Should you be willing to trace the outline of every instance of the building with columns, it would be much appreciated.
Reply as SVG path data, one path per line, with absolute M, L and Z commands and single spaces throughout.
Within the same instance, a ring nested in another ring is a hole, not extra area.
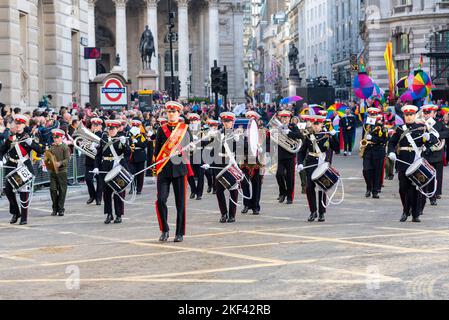
M 0 80 L 3 85 L 0 101 L 8 105 L 35 108 L 43 95 L 51 94 L 53 106 L 66 106 L 75 100 L 82 104 L 89 101 L 89 82 L 99 73 L 110 72 L 115 65 L 117 53 L 120 58 L 120 67 L 131 84 L 131 90 L 144 89 L 138 87 L 137 75 L 143 70 L 139 49 L 141 35 L 147 24 L 153 34 L 156 52 L 150 68 L 158 75 L 156 87 L 147 89 L 168 89 L 170 71 L 168 34 L 168 0 L 2 0 L 0 5 Z M 175 13 L 175 32 L 174 53 L 175 77 L 181 80 L 181 97 L 209 97 L 210 68 L 217 59 L 219 66 L 226 65 L 228 70 L 229 94 L 233 102 L 244 101 L 243 42 L 243 11 L 242 0 L 171 0 L 172 9 Z M 84 60 L 84 46 L 101 48 L 101 60 Z
M 408 75 L 410 71 L 418 67 L 422 55 L 424 59 L 423 70 L 429 72 L 437 89 L 447 95 L 449 88 L 449 1 L 439 0 L 367 0 L 362 10 L 364 14 L 362 18 L 364 23 L 361 31 L 364 44 L 364 55 L 366 63 L 372 70 L 372 76 L 381 88 L 388 89 L 389 81 L 384 59 L 384 52 L 388 41 L 393 41 L 393 57 L 398 78 Z
M 243 44 L 243 25 L 244 11 L 241 1 L 229 0 L 171 0 L 171 8 L 175 15 L 175 40 L 173 44 L 175 77 L 181 81 L 181 97 L 208 97 L 210 69 L 216 59 L 219 66 L 227 65 L 229 88 L 229 96 L 236 101 L 244 101 Z M 89 0 L 89 20 L 96 22 L 88 24 L 90 46 L 101 47 L 102 59 L 89 66 L 89 74 L 91 79 L 98 73 L 111 70 L 115 63 L 116 54 L 120 55 L 120 66 L 124 71 L 124 76 L 131 81 L 131 89 L 136 90 L 140 89 L 136 80 L 142 69 L 142 65 L 139 49 L 140 37 L 147 24 L 153 34 L 156 53 L 152 60 L 151 68 L 158 76 L 157 88 L 152 89 L 168 90 L 170 81 L 170 56 L 168 30 L 169 0 Z

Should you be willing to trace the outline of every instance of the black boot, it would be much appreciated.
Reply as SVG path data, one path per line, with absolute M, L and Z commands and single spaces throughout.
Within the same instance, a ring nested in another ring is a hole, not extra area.
M 192 192 L 190 196 L 190 199 L 194 199 L 195 197 L 195 193 Z
M 256 209 L 253 209 L 253 215 L 259 215 L 260 214 L 260 210 Z
M 166 242 L 168 240 L 169 236 L 169 232 L 162 232 L 162 233 L 159 239 L 160 242 Z
M 432 198 L 430 200 L 430 205 L 433 206 L 437 206 L 437 202 L 436 199 Z
M 406 222 L 408 218 L 408 215 L 405 213 L 403 213 L 401 218 L 400 221 L 401 222 Z
M 226 223 L 227 219 L 227 214 L 225 214 L 221 216 L 220 223 Z
M 286 197 L 287 196 L 284 195 L 280 196 L 279 201 L 279 203 L 283 203 L 285 201 Z
M 248 213 L 249 209 L 248 206 L 244 206 L 243 211 L 242 209 L 241 213 L 244 214 Z
M 209 186 L 207 189 L 207 193 L 211 193 L 212 189 L 213 188 Z
M 287 200 L 287 204 L 293 204 L 293 200 Z
M 422 222 L 421 221 L 419 217 L 413 217 L 412 222 L 418 223 Z
M 59 211 L 58 216 L 64 216 L 64 214 L 65 210 L 63 209 Z
M 318 222 L 325 222 L 325 220 L 324 213 L 320 213 L 319 216 Z
M 56 216 L 57 215 L 57 211 L 53 211 L 51 214 L 51 216 Z
M 14 214 L 11 219 L 10 222 L 10 224 L 14 224 L 17 223 L 19 216 L 19 215 Z
M 27 220 L 25 219 L 21 219 L 19 225 L 27 225 Z
M 317 219 L 317 213 L 315 212 L 313 213 L 311 213 L 308 219 L 308 222 L 312 222 L 315 221 L 316 217 Z
M 121 216 L 117 216 L 115 220 L 114 219 L 114 224 L 118 224 L 122 222 Z
M 235 222 L 235 218 L 233 217 L 229 217 L 227 221 L 229 223 L 234 223 Z
M 85 203 L 88 205 L 92 203 L 94 203 L 92 202 L 96 199 L 92 198 L 88 198 L 90 199 Z
M 374 192 L 373 193 L 372 197 L 375 199 L 379 199 L 380 198 L 378 194 L 379 193 Z
M 108 214 L 106 220 L 104 222 L 105 224 L 109 224 L 113 221 L 113 217 L 112 214 Z
M 181 235 L 176 235 L 174 239 L 174 242 L 183 242 L 183 236 Z
M 366 191 L 365 196 L 367 198 L 371 197 L 371 191 Z

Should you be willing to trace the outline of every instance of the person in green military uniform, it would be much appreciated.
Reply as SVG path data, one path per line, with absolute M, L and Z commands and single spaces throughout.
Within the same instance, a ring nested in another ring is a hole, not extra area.
M 55 160 L 53 164 L 55 168 L 48 167 L 50 174 L 50 190 L 52 202 L 52 216 L 57 216 L 55 215 L 63 216 L 65 211 L 64 207 L 67 189 L 67 170 L 70 157 L 70 149 L 63 141 L 63 137 L 65 136 L 65 132 L 60 129 L 54 129 L 52 132 L 54 143 L 48 150 L 54 155 Z

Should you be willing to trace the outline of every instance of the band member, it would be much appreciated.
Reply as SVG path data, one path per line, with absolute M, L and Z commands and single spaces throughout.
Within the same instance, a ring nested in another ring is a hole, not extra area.
M 44 152 L 43 147 L 34 141 L 29 134 L 25 133 L 24 130 L 28 123 L 28 118 L 23 115 L 14 115 L 14 124 L 11 128 L 11 133 L 9 137 L 0 147 L 0 167 L 3 167 L 3 158 L 6 157 L 5 170 L 4 174 L 6 176 L 16 168 L 22 167 L 24 165 L 28 168 L 29 172 L 33 175 L 33 169 L 30 157 L 31 151 L 34 150 L 37 154 L 41 154 Z M 12 215 L 10 223 L 13 224 L 17 222 L 20 216 L 20 225 L 26 225 L 27 222 L 30 188 L 29 186 L 24 186 L 23 190 L 18 190 L 20 201 L 20 210 L 16 197 L 16 192 L 13 187 L 9 182 L 6 182 L 5 189 L 5 193 L 8 199 L 10 205 L 9 210 Z
M 396 126 L 396 118 L 394 114 L 393 113 L 394 107 L 389 107 L 384 115 L 384 126 L 388 133 L 388 141 L 394 133 Z M 386 156 L 385 163 L 385 175 L 387 180 L 393 180 L 395 172 L 393 171 L 395 170 L 394 166 L 394 162 L 392 161 L 387 157 Z
M 306 166 L 305 170 L 307 179 L 306 182 L 306 191 L 309 208 L 311 213 L 308 219 L 309 222 L 313 222 L 318 216 L 318 222 L 324 222 L 326 210 L 325 206 L 327 201 L 325 193 L 321 189 L 318 193 L 318 201 L 316 195 L 315 184 L 312 178 L 312 174 L 317 166 L 327 161 L 326 156 L 328 149 L 331 149 L 338 153 L 339 149 L 339 142 L 336 136 L 335 130 L 328 132 L 323 129 L 325 118 L 321 116 L 309 116 L 312 123 L 310 130 L 306 136 L 303 144 L 299 152 L 299 163 L 296 171 L 302 172 Z M 317 210 L 319 213 L 319 218 L 317 212 Z
M 251 182 L 252 191 L 252 195 L 251 199 L 245 198 L 243 200 L 244 207 L 241 213 L 246 214 L 251 209 L 254 215 L 260 215 L 260 203 L 261 193 L 263 178 L 263 171 L 262 164 L 260 161 L 262 154 L 257 153 L 256 157 L 251 157 L 250 154 L 248 137 L 245 135 L 244 142 L 244 162 L 241 166 L 242 170 L 245 175 L 246 179 L 242 185 L 242 190 L 244 195 L 248 197 L 250 193 L 250 189 L 247 180 Z M 255 120 L 256 122 L 260 119 L 260 115 L 254 111 L 249 111 L 245 113 L 245 118 Z M 265 138 L 263 140 L 265 143 Z
M 368 108 L 368 118 L 372 118 L 375 124 L 368 124 L 364 126 L 364 135 L 361 144 L 361 155 L 363 159 L 363 174 L 366 185 L 366 193 L 365 195 L 367 198 L 372 197 L 378 200 L 382 185 L 381 180 L 383 172 L 383 165 L 385 157 L 388 134 L 387 130 L 383 127 L 382 120 L 383 118 L 378 108 Z
M 131 120 L 131 128 L 129 132 L 131 141 L 130 144 L 131 155 L 129 161 L 130 170 L 133 175 L 140 172 L 137 176 L 134 177 L 134 182 L 135 180 L 137 194 L 141 194 L 143 188 L 145 173 L 143 170 L 147 159 L 147 153 L 146 149 L 148 144 L 145 135 L 141 131 L 141 126 L 142 124 L 140 120 Z
M 174 101 L 170 101 L 165 104 L 165 108 L 167 112 L 168 123 L 160 127 L 157 131 L 155 153 L 156 157 L 157 191 L 156 211 L 161 232 L 162 233 L 158 241 L 167 241 L 169 237 L 168 213 L 167 202 L 169 194 L 170 185 L 173 185 L 177 213 L 175 242 L 182 242 L 185 234 L 186 210 L 186 196 L 187 176 L 193 174 L 188 158 L 187 151 L 181 151 L 191 142 L 191 135 L 187 125 L 179 121 L 183 106 L 179 103 Z
M 96 201 L 96 205 L 101 205 L 101 202 L 103 190 L 103 182 L 100 175 L 95 176 L 92 171 L 95 167 L 95 160 L 87 156 L 85 157 L 86 179 L 86 184 L 88 189 L 89 197 L 87 204 L 90 204 Z M 92 118 L 90 121 L 90 128 L 91 132 L 101 138 L 103 134 L 102 130 L 103 120 L 100 118 Z M 98 146 L 94 141 L 91 145 L 91 151 L 96 153 Z M 94 181 L 94 177 L 96 180 L 96 187 Z
M 276 178 L 279 188 L 279 198 L 278 196 L 279 203 L 283 203 L 287 198 L 287 204 L 292 204 L 294 199 L 295 176 L 296 154 L 292 153 L 280 146 L 278 146 L 278 165 L 276 174 Z M 291 118 L 291 112 L 287 110 L 283 110 L 278 113 L 278 117 L 283 125 L 282 134 L 287 135 L 289 138 L 298 140 L 302 138 L 302 135 L 298 127 L 290 122 Z
M 104 182 L 105 173 L 120 165 L 127 169 L 128 169 L 128 160 L 130 151 L 126 136 L 118 136 L 118 129 L 122 123 L 118 120 L 106 120 L 107 135 L 103 135 L 100 145 L 98 146 L 95 161 L 95 168 L 92 172 L 97 176 L 101 170 L 101 178 Z M 124 206 L 125 190 L 118 194 L 115 194 L 110 186 L 105 183 L 103 189 L 104 213 L 106 216 L 104 223 L 108 224 L 112 222 L 117 223 L 123 222 L 121 218 L 124 213 Z M 112 197 L 114 203 L 114 211 L 112 205 Z M 113 210 L 116 216 L 115 221 L 113 215 Z
M 214 173 L 214 170 L 209 168 L 210 169 L 205 169 L 205 176 L 207 180 L 208 187 L 207 189 L 207 193 L 217 194 L 216 193 L 216 177 Z M 219 121 L 213 119 L 209 119 L 207 122 L 209 132 L 210 130 L 218 132 Z M 204 147 L 205 150 L 213 159 L 214 155 L 214 148 L 212 144 L 206 144 Z M 210 142 L 211 138 L 208 138 L 210 139 L 209 140 L 205 142 Z
M 48 168 L 50 172 L 50 191 L 52 202 L 52 216 L 64 216 L 65 208 L 64 209 L 67 190 L 67 169 L 70 156 L 70 151 L 67 145 L 62 140 L 66 133 L 60 129 L 52 129 L 53 140 L 53 144 L 48 150 L 53 154 L 56 161 L 53 165 L 53 169 L 50 165 Z
M 218 132 L 215 136 L 211 143 L 214 145 L 214 150 L 219 152 L 213 157 L 214 175 L 216 176 L 227 166 L 231 163 L 235 163 L 235 157 L 236 143 L 241 138 L 235 134 L 234 129 L 235 114 L 231 112 L 222 112 L 220 116 L 223 126 L 222 133 Z M 236 213 L 238 198 L 238 188 L 231 188 L 229 191 L 230 195 L 228 207 L 226 203 L 225 188 L 217 179 L 216 184 L 216 194 L 221 215 L 220 223 L 231 223 L 235 222 Z
M 340 119 L 340 123 L 341 131 L 343 135 L 344 145 L 344 156 L 351 155 L 352 155 L 353 144 L 353 140 L 354 132 L 356 128 L 356 120 L 355 116 L 351 113 L 351 109 L 347 108 L 346 110 L 345 108 L 345 115 Z
M 438 139 L 438 143 L 432 146 L 427 146 L 423 154 L 425 159 L 435 168 L 437 175 L 436 174 L 437 185 L 435 194 L 430 199 L 430 203 L 433 207 L 437 205 L 437 197 L 442 195 L 443 171 L 443 158 L 445 139 L 449 138 L 449 129 L 447 129 L 442 121 L 435 121 L 438 108 L 438 106 L 432 105 L 425 105 L 422 109 L 424 120 L 427 122 L 436 122 L 431 126 L 429 125 L 431 133 Z M 435 188 L 435 180 L 426 186 L 424 190 L 428 193 L 432 193 Z M 421 195 L 421 199 L 424 205 L 425 205 L 427 197 Z
M 190 199 L 202 200 L 202 198 L 204 187 L 204 180 L 205 170 L 202 166 L 202 146 L 198 145 L 192 152 L 191 150 L 190 159 L 191 167 L 195 175 L 188 177 L 188 181 L 191 191 Z M 195 113 L 189 113 L 188 116 L 190 132 L 192 133 L 193 141 L 197 141 L 202 138 L 201 135 L 201 119 L 199 115 Z
M 399 184 L 399 192 L 403 208 L 403 212 L 400 221 L 405 222 L 410 214 L 413 216 L 413 222 L 421 222 L 419 216 L 422 209 L 418 202 L 418 191 L 410 179 L 405 175 L 409 165 L 419 158 L 422 147 L 428 142 L 433 144 L 436 142 L 436 138 L 426 131 L 426 126 L 421 124 L 416 123 L 416 115 L 418 107 L 411 105 L 407 105 L 401 108 L 404 115 L 405 125 L 398 128 L 391 138 L 388 144 L 388 157 L 393 161 L 401 160 L 396 163 L 396 167 L 398 172 Z

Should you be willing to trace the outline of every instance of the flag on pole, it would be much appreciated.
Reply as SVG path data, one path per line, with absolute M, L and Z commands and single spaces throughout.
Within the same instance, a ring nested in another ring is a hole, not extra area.
M 390 40 L 387 44 L 386 50 L 384 54 L 384 57 L 388 74 L 389 80 L 390 99 L 393 99 L 395 95 L 395 70 L 393 58 L 393 46 L 391 41 Z

